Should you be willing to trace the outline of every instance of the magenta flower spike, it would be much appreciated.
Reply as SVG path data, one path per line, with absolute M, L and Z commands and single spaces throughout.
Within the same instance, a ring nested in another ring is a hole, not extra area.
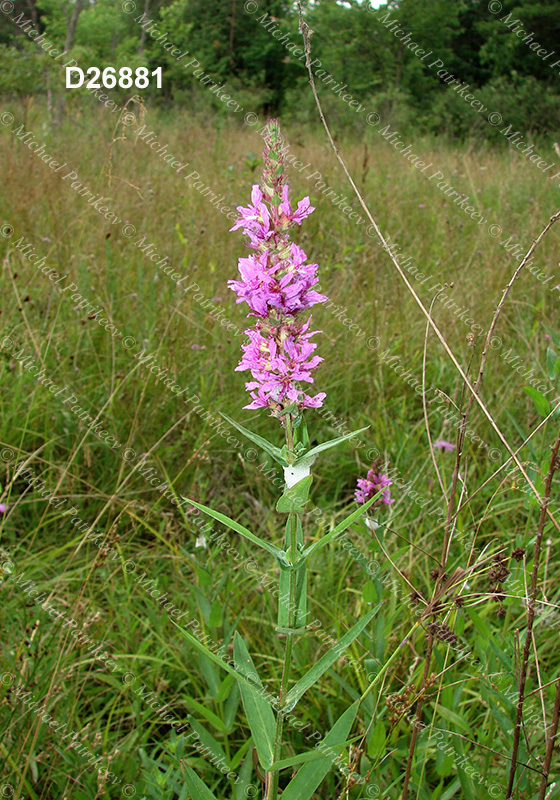
M 380 498 L 372 504 L 372 509 L 383 504 L 390 505 L 396 501 L 390 497 L 390 491 L 388 487 L 392 485 L 392 481 L 385 475 L 373 468 L 368 471 L 366 478 L 357 480 L 358 487 L 355 493 L 355 498 L 358 503 L 363 504 L 382 490 L 384 490 Z
M 238 206 L 240 216 L 230 230 L 242 229 L 248 238 L 247 245 L 255 253 L 240 258 L 238 268 L 242 280 L 228 280 L 228 287 L 237 293 L 237 303 L 247 302 L 250 317 L 256 317 L 255 325 L 245 331 L 250 341 L 242 346 L 244 353 L 236 371 L 249 370 L 253 379 L 245 384 L 252 398 L 246 409 L 269 408 L 273 416 L 280 416 L 287 408 L 295 406 L 299 412 L 306 407 L 320 408 L 326 394 L 307 395 L 300 383 L 313 383 L 313 373 L 323 359 L 314 353 L 317 345 L 309 339 L 321 331 L 309 331 L 311 316 L 305 323 L 298 315 L 328 299 L 313 288 L 318 282 L 317 274 L 318 265 L 306 263 L 307 257 L 302 248 L 290 241 L 289 230 L 299 224 L 315 210 L 307 197 L 300 201 L 294 210 L 289 199 L 289 188 L 284 177 L 283 139 L 276 120 L 270 120 L 266 130 L 262 186 L 252 186 L 251 203 L 246 207 Z

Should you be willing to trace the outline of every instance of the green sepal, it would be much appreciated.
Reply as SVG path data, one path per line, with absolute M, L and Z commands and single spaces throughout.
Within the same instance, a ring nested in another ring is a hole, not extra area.
M 234 661 L 238 670 L 246 676 L 250 675 L 255 684 L 249 688 L 245 682 L 240 682 L 239 687 L 245 712 L 261 765 L 267 772 L 273 760 L 276 725 L 274 714 L 271 705 L 265 698 L 259 688 L 264 690 L 263 684 L 258 676 L 250 655 L 239 633 L 236 631 L 234 637 Z
M 314 685 L 319 679 L 341 656 L 345 651 L 362 632 L 366 626 L 377 613 L 381 607 L 381 602 L 376 607 L 372 609 L 357 623 L 323 656 L 313 666 L 290 690 L 286 696 L 285 703 L 282 707 L 282 713 L 292 711 L 306 691 Z
M 229 417 L 225 413 L 220 412 L 221 416 L 237 429 L 241 433 L 247 438 L 258 446 L 271 456 L 276 461 L 284 466 L 287 466 L 287 461 L 282 455 L 282 451 L 262 437 L 250 431 Z
M 304 507 L 308 499 L 310 489 L 313 479 L 313 475 L 308 475 L 291 487 L 286 489 L 277 502 L 276 506 L 276 510 L 283 513 L 287 513 L 301 511 Z
M 331 755 L 327 755 L 323 758 L 311 761 L 302 767 L 284 790 L 282 794 L 282 800 L 311 800 L 316 790 L 332 767 L 333 759 Z M 357 715 L 360 701 L 355 701 L 340 717 L 323 740 L 322 744 L 326 747 L 338 747 L 340 742 L 346 740 Z

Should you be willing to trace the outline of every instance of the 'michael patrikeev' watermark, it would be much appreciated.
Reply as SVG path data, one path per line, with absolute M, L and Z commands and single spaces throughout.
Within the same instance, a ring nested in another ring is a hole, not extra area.
M 379 15 L 378 20 L 388 30 L 430 70 L 434 69 L 439 79 L 455 92 L 466 103 L 478 113 L 482 115 L 492 127 L 497 128 L 504 123 L 502 114 L 487 107 L 478 99 L 470 84 L 457 77 L 448 70 L 444 61 L 438 57 L 430 58 L 434 55 L 433 51 L 427 52 L 412 39 L 411 34 L 401 27 L 398 19 L 391 17 L 391 13 L 383 9 L 369 7 L 368 10 L 373 13 L 385 11 L 384 15 Z M 526 136 L 521 132 L 512 130 L 512 124 L 506 124 L 499 131 L 527 160 L 534 164 L 545 173 L 557 166 L 556 162 L 549 162 L 538 153 L 534 152 L 534 146 L 523 140 Z M 511 13 L 500 19 L 517 34 L 527 32 L 513 26 L 521 25 L 519 20 L 511 20 Z M 489 9 L 492 13 L 497 14 L 502 10 L 502 3 L 498 0 L 490 0 Z M 543 56 L 539 51 L 539 47 L 532 47 L 532 33 L 524 38 L 531 45 L 531 49 Z M 547 175 L 551 180 L 560 179 L 560 170 L 553 175 Z M 560 66 L 560 59 L 548 65 L 552 67 Z M 546 59 L 553 55 L 555 51 L 548 53 L 545 49 Z
M 544 62 L 552 69 L 557 69 L 560 75 L 560 57 L 554 62 L 548 60 L 553 56 L 558 55 L 555 50 L 548 51 L 535 40 L 535 31 L 529 32 L 523 28 L 524 23 L 521 20 L 512 18 L 512 13 L 510 12 L 497 20 L 504 23 L 505 26 Z M 498 0 L 490 0 L 487 7 L 492 14 L 499 14 L 503 9 L 503 4 Z
M 354 111 L 358 114 L 367 110 L 364 106 L 347 91 L 349 85 L 338 81 L 327 72 L 319 67 L 323 66 L 320 59 L 315 58 L 309 63 L 315 78 L 322 81 L 335 95 L 339 97 Z M 266 30 L 288 51 L 299 61 L 305 61 L 305 52 L 300 42 L 291 41 L 289 32 L 283 34 L 276 18 L 270 15 L 265 11 L 257 20 L 261 26 Z M 259 4 L 254 0 L 247 0 L 244 4 L 244 10 L 247 14 L 256 15 L 259 11 Z M 375 112 L 369 112 L 365 118 L 367 123 L 371 125 L 379 122 L 379 115 Z
M 0 5 L 0 11 L 28 36 L 28 38 L 41 48 L 43 52 L 60 65 L 66 68 L 79 66 L 78 61 L 72 58 L 65 62 L 61 60 L 68 55 L 67 51 L 56 48 L 52 42 L 47 39 L 44 33 L 40 34 L 32 19 L 26 19 L 22 12 L 17 16 L 10 16 L 14 10 L 14 3 L 10 0 L 4 0 Z M 107 94 L 101 93 L 100 95 L 101 86 L 88 88 L 88 91 L 114 113 L 120 110 L 119 105 L 112 101 Z
M 243 111 L 243 107 L 230 95 L 226 93 L 226 83 L 219 83 L 201 68 L 200 60 L 193 58 L 187 62 L 182 61 L 186 55 L 193 55 L 187 50 L 183 51 L 170 40 L 167 31 L 162 31 L 158 28 L 158 24 L 148 17 L 145 12 L 133 18 L 153 40 L 158 42 L 181 67 L 186 70 L 192 70 L 192 77 L 196 78 L 219 100 L 236 113 Z M 131 15 L 136 12 L 137 6 L 134 0 L 124 0 L 121 7 L 125 13 Z

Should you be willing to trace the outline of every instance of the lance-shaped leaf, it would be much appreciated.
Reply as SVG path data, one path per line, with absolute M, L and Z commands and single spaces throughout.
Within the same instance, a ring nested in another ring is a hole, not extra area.
M 384 490 L 381 490 L 369 500 L 350 515 L 330 532 L 304 550 L 302 554 L 302 559 L 306 559 L 311 555 L 323 547 L 342 533 L 366 511 L 382 494 Z
M 281 565 L 279 580 L 278 609 L 278 632 L 285 632 L 305 625 L 305 621 L 307 614 L 307 572 L 305 563 L 300 560 L 293 568 L 287 568 Z M 303 545 L 303 532 L 300 518 L 291 514 L 287 521 L 284 545 L 286 553 L 291 549 L 291 526 L 295 525 L 296 541 L 299 551 Z
M 275 762 L 271 766 L 271 771 L 282 770 L 312 761 L 326 758 L 324 754 L 318 748 L 304 753 Z M 360 739 L 363 739 L 363 735 L 357 735 L 343 742 L 330 744 L 330 748 L 335 752 L 340 751 L 350 746 Z
M 207 647 L 200 642 L 188 631 L 171 618 L 168 619 L 180 630 L 183 635 L 196 650 L 206 656 L 214 663 L 235 677 L 239 681 L 243 683 L 250 688 L 254 688 L 253 683 L 228 663 L 214 653 Z
M 224 722 L 215 714 L 209 709 L 202 704 L 189 697 L 185 697 L 184 700 L 186 706 L 196 711 L 204 718 L 215 728 L 222 733 L 227 733 L 228 729 Z
M 281 570 L 279 575 L 278 596 L 278 627 L 287 629 L 290 624 L 290 609 L 289 605 L 292 582 L 295 582 L 295 571 Z
M 364 618 L 357 623 L 323 656 L 319 660 L 289 691 L 285 700 L 285 705 L 281 708 L 284 713 L 291 711 L 296 705 L 306 691 L 314 685 L 319 679 L 341 656 L 345 651 L 360 634 L 369 622 L 378 611 L 381 606 L 381 603 L 366 614 Z
M 547 351 L 547 366 L 548 376 L 550 380 L 554 380 L 560 371 L 560 359 L 552 348 L 548 346 Z
M 276 461 L 284 466 L 287 466 L 287 461 L 282 455 L 281 449 L 275 446 L 262 437 L 248 430 L 222 412 L 220 412 L 221 416 L 225 419 L 247 438 L 258 446 L 271 456 Z
M 369 426 L 366 427 L 329 441 L 318 445 L 305 453 L 298 461 L 310 459 L 315 459 L 320 453 L 338 445 L 339 444 L 367 430 Z
M 273 760 L 275 731 L 276 727 L 274 714 L 271 706 L 264 696 L 265 691 L 246 647 L 240 635 L 236 632 L 234 638 L 234 661 L 239 671 L 244 675 L 251 678 L 256 685 L 249 685 L 245 682 L 239 683 L 245 713 L 257 751 L 261 765 L 268 771 Z
M 550 403 L 546 397 L 535 388 L 528 386 L 524 386 L 523 389 L 532 399 L 538 413 L 545 417 L 549 415 L 551 411 Z
M 192 800 L 218 800 L 206 785 L 186 762 L 184 760 L 182 764 L 184 771 L 184 778 L 187 789 Z
M 313 479 L 313 475 L 308 475 L 289 488 L 287 488 L 277 502 L 276 509 L 277 511 L 285 513 L 301 511 L 308 500 L 309 492 Z
M 305 561 L 303 565 L 296 573 L 296 579 L 295 600 L 297 605 L 294 623 L 294 628 L 298 628 L 305 625 L 307 614 L 307 569 Z M 303 549 L 303 531 L 300 517 L 296 515 L 297 537 L 298 548 Z
M 356 701 L 343 713 L 317 748 L 325 752 L 325 758 L 307 763 L 301 768 L 282 793 L 282 800 L 311 800 L 316 790 L 329 771 L 336 757 L 336 753 L 329 753 L 330 749 L 335 749 L 339 743 L 347 738 L 358 711 L 359 701 Z
M 250 541 L 266 550 L 282 563 L 287 563 L 284 552 L 277 547 L 252 533 L 242 525 L 223 514 L 187 498 L 185 498 L 190 504 L 207 514 L 228 527 L 241 535 Z

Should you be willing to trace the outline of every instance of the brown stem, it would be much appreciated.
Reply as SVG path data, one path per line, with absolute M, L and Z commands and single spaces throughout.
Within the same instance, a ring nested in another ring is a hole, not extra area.
M 311 87 L 321 119 L 334 152 L 359 201 L 383 247 L 387 252 L 400 276 L 427 320 L 447 354 L 463 380 L 463 392 L 467 387 L 471 395 L 466 409 L 463 413 L 463 419 L 458 438 L 458 448 L 451 495 L 448 505 L 442 556 L 442 564 L 446 563 L 450 528 L 453 518 L 454 493 L 456 489 L 461 448 L 465 434 L 467 417 L 475 400 L 528 484 L 541 507 L 542 529 L 547 515 L 557 529 L 560 533 L 560 525 L 548 508 L 548 496 L 542 498 L 524 468 L 520 460 L 507 441 L 478 393 L 489 351 L 492 334 L 510 289 L 542 238 L 560 217 L 560 211 L 552 216 L 544 229 L 531 246 L 520 265 L 505 288 L 491 324 L 483 350 L 478 377 L 474 386 L 458 362 L 438 327 L 433 320 L 430 313 L 421 301 L 390 248 L 347 168 L 335 143 L 323 113 L 315 85 L 310 58 L 310 41 L 312 32 L 303 18 L 302 1 L 298 0 L 300 28 L 303 37 L 307 68 Z M 411 758 L 410 755 L 402 800 L 406 799 Z M 430 658 L 433 645 L 433 636 L 430 635 L 428 650 Z M 441 568 L 436 585 L 436 593 L 443 570 Z M 423 674 L 429 674 L 429 658 Z M 518 747 L 520 730 L 516 729 Z M 413 734 L 413 741 L 416 742 L 416 728 Z
M 405 799 L 408 793 L 408 789 L 412 766 L 412 761 L 416 744 L 420 719 L 422 713 L 424 694 L 422 690 L 425 686 L 430 673 L 431 658 L 433 650 L 434 638 L 434 634 L 430 631 L 428 642 L 426 656 L 425 666 L 420 686 L 420 696 L 417 702 L 415 720 L 413 724 L 413 729 L 409 747 L 409 751 L 403 786 L 402 798 Z
M 447 513 L 439 572 L 436 582 L 432 599 L 432 603 L 438 595 L 444 580 L 445 567 L 447 562 L 451 527 L 453 522 L 453 513 L 463 444 L 466 430 L 467 412 L 464 412 L 461 428 L 458 433 L 456 456 L 449 499 L 447 505 Z M 403 785 L 402 800 L 407 798 L 413 758 L 417 739 L 419 723 L 420 722 L 427 681 L 429 676 L 434 642 L 434 632 L 430 631 L 428 641 L 425 666 L 418 692 L 420 696 L 417 702 L 415 721 L 411 738 L 407 763 Z M 463 395 L 460 402 L 462 407 L 465 389 L 463 385 Z
M 389 255 L 401 279 L 405 284 L 414 300 L 425 316 L 427 321 L 453 364 L 493 429 L 527 482 L 539 504 L 543 503 L 540 494 L 495 421 L 492 415 L 480 397 L 451 350 L 444 337 L 407 277 L 373 217 L 365 201 L 340 154 L 326 121 L 316 89 L 310 58 L 310 38 L 313 33 L 303 18 L 302 1 L 298 0 L 298 9 L 300 24 L 300 30 L 302 34 L 310 85 L 314 96 L 320 117 L 334 152 L 371 225 L 372 232 L 376 234 L 383 248 Z M 534 241 L 516 272 L 514 278 L 525 265 L 540 241 L 550 228 L 560 217 L 560 211 L 550 218 L 547 225 Z M 547 508 L 547 514 L 560 534 L 560 524 Z M 498 307 L 501 311 L 506 295 L 509 290 L 509 285 L 505 290 Z M 489 342 L 489 337 L 482 356 L 485 359 Z M 491 325 L 490 336 L 496 324 L 496 318 Z
M 539 563 L 543 535 L 546 521 L 547 511 L 554 474 L 558 467 L 558 455 L 560 447 L 560 430 L 553 448 L 549 468 L 545 483 L 544 496 L 541 503 L 537 534 L 534 549 L 533 566 L 528 604 L 527 627 L 523 651 L 517 704 L 516 721 L 515 725 L 510 769 L 506 791 L 506 800 L 511 800 L 516 772 L 522 722 L 523 707 L 525 698 L 525 691 L 535 612 Z M 551 741 L 550 737 L 547 743 L 547 754 Z M 546 777 L 542 778 L 546 789 Z
M 556 735 L 557 734 L 560 715 L 560 679 L 558 677 L 550 733 L 547 740 L 546 753 L 543 768 L 543 775 L 540 786 L 538 800 L 544 800 L 548 783 L 548 779 Z

